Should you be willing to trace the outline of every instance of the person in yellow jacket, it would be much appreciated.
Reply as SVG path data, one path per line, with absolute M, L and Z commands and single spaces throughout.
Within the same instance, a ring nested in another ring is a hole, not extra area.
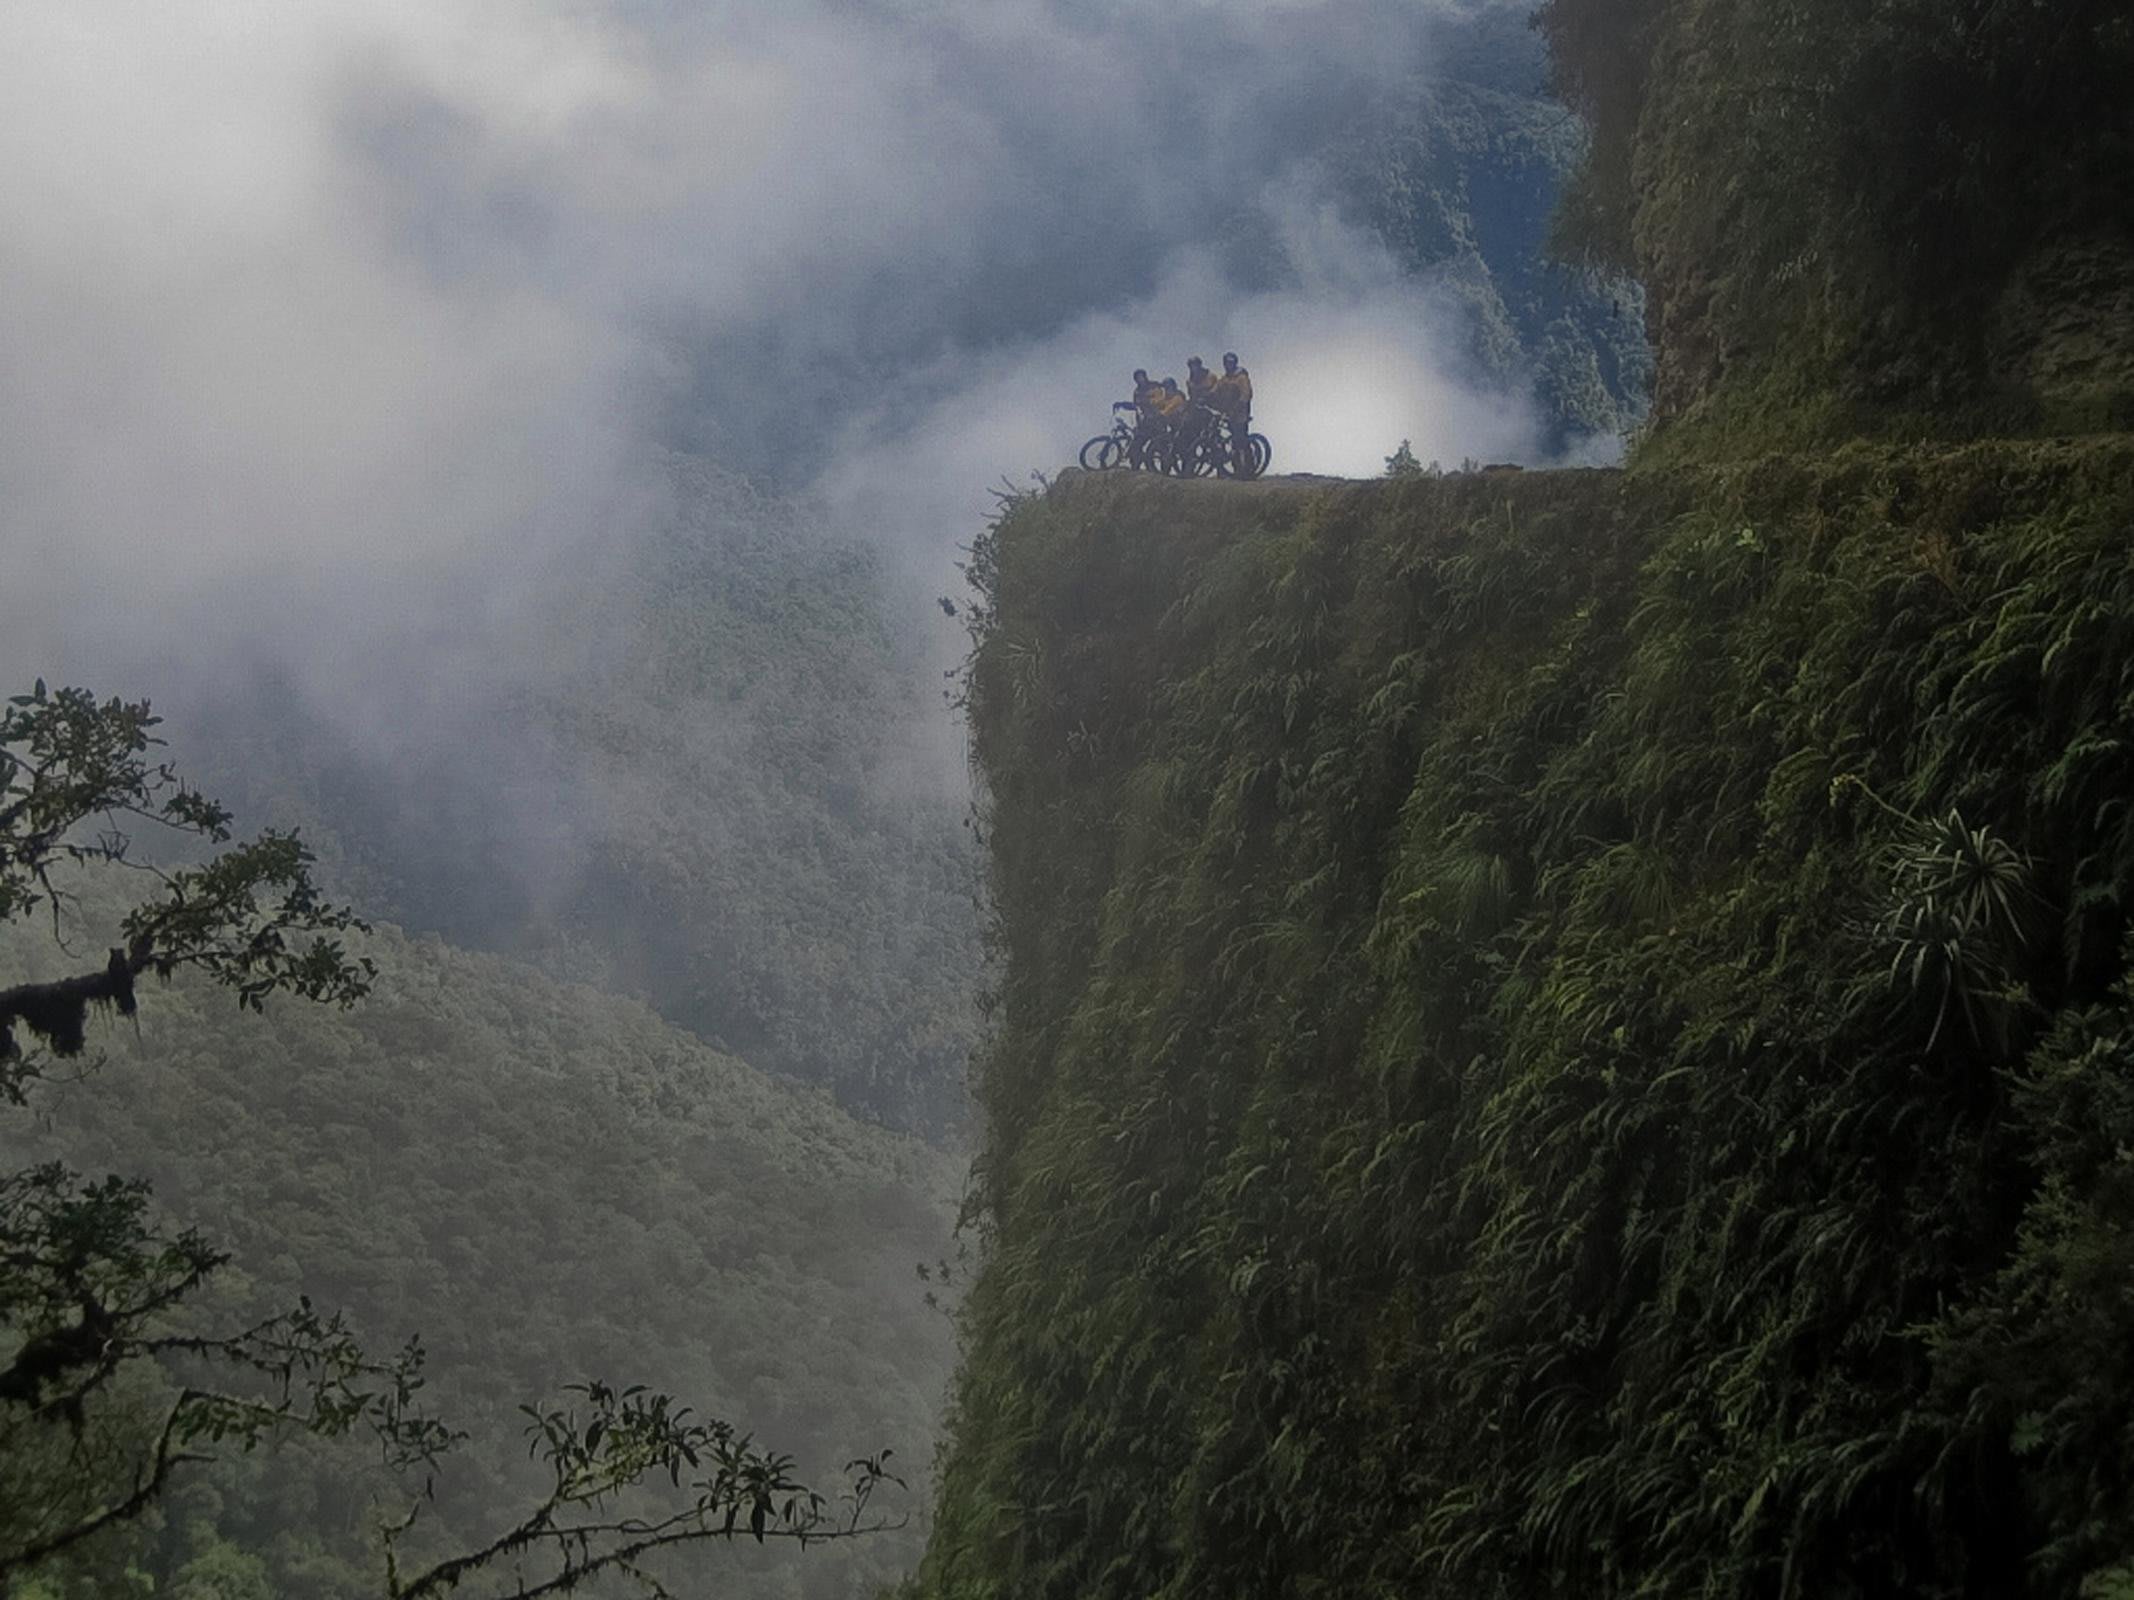
M 1178 428 L 1181 443 L 1190 448 L 1213 422 L 1213 413 L 1217 410 L 1215 376 L 1197 355 L 1189 358 L 1186 391 L 1188 406 Z
M 1146 437 L 1155 425 L 1154 398 L 1160 391 L 1160 386 L 1151 379 L 1146 369 L 1134 369 L 1132 395 L 1129 401 L 1115 402 L 1113 411 L 1129 410 L 1134 413 L 1134 428 L 1137 435 Z
M 1249 371 L 1241 366 L 1235 351 L 1224 354 L 1222 375 L 1212 379 L 1213 403 L 1240 436 L 1249 430 L 1253 391 Z
M 1181 426 L 1188 412 L 1188 403 L 1175 378 L 1167 377 L 1158 388 L 1151 402 L 1150 411 L 1152 422 L 1146 453 L 1148 463 L 1162 471 L 1176 449 Z
M 1212 404 L 1217 378 L 1197 355 L 1188 359 L 1188 376 L 1186 390 L 1189 403 L 1198 404 Z
M 1223 373 L 1213 381 L 1211 405 L 1222 417 L 1229 430 L 1229 443 L 1236 469 L 1241 476 L 1250 476 L 1252 453 L 1249 437 L 1253 391 L 1249 371 L 1241 365 L 1235 352 L 1227 352 L 1223 358 Z

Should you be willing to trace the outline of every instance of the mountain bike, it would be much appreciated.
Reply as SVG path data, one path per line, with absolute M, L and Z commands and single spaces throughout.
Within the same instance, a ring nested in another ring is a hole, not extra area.
M 1188 475 L 1254 479 L 1262 475 L 1271 461 L 1271 444 L 1264 435 L 1249 432 L 1241 441 L 1229 420 L 1211 412 L 1211 420 L 1192 441 Z
M 1225 424 L 1219 413 L 1204 404 L 1196 404 L 1191 422 L 1172 439 L 1168 456 L 1160 468 L 1179 476 L 1202 477 L 1221 475 L 1226 447 L 1224 440 Z
M 1110 432 L 1092 437 L 1082 446 L 1078 459 L 1084 470 L 1109 470 L 1123 465 L 1138 468 L 1145 465 L 1146 443 L 1126 413 L 1138 416 L 1138 412 L 1131 402 L 1114 403 L 1113 427 Z
M 1115 402 L 1112 431 L 1091 437 L 1081 448 L 1077 459 L 1085 470 L 1101 471 L 1124 467 L 1186 477 L 1231 477 L 1249 480 L 1263 475 L 1271 459 L 1271 445 L 1263 434 L 1247 434 L 1241 446 L 1228 420 L 1208 406 L 1199 407 L 1198 425 L 1172 430 L 1158 426 L 1146 431 L 1137 426 L 1138 411 L 1131 402 Z

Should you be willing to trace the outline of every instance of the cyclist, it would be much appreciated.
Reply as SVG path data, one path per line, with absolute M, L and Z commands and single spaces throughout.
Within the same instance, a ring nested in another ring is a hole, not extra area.
M 1175 378 L 1167 377 L 1155 390 L 1149 407 L 1150 427 L 1144 450 L 1145 463 L 1163 471 L 1164 462 L 1176 451 L 1181 425 L 1187 412 L 1188 403 Z
M 1217 381 L 1215 374 L 1208 369 L 1200 357 L 1196 355 L 1188 359 L 1188 377 L 1186 391 L 1189 401 L 1195 404 L 1210 404 Z
M 1223 358 L 1223 374 L 1213 380 L 1212 404 L 1229 427 L 1233 453 L 1240 475 L 1250 472 L 1251 448 L 1249 441 L 1250 419 L 1253 391 L 1249 371 L 1241 366 L 1236 352 L 1227 352 Z
M 1224 354 L 1222 376 L 1210 379 L 1217 409 L 1241 432 L 1249 427 L 1253 391 L 1249 371 L 1241 366 L 1235 351 Z
M 1145 426 L 1149 418 L 1151 402 L 1161 387 L 1150 379 L 1146 369 L 1134 369 L 1132 398 L 1126 401 L 1114 402 L 1113 411 L 1132 410 L 1137 413 L 1137 425 Z
M 1188 398 L 1180 389 L 1175 377 L 1165 377 L 1152 399 L 1152 406 L 1164 427 L 1175 430 L 1187 410 Z
M 1188 407 L 1179 427 L 1181 450 L 1188 452 L 1194 450 L 1203 434 L 1214 424 L 1217 416 L 1216 395 L 1217 379 L 1198 355 L 1189 358 L 1186 391 Z
M 1129 458 L 1137 466 L 1160 430 L 1161 420 L 1154 401 L 1162 392 L 1160 385 L 1151 380 L 1146 369 L 1134 369 L 1132 399 L 1113 403 L 1113 412 L 1130 411 L 1134 412 L 1133 441 Z

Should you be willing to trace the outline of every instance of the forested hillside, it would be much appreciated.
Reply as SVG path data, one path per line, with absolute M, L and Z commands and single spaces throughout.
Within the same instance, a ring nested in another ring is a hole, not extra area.
M 1446 289 L 1461 312 L 1473 368 L 1489 388 L 1527 392 L 1541 422 L 1543 450 L 1552 455 L 1577 445 L 1610 447 L 1644 416 L 1652 376 L 1639 287 L 1619 266 L 1583 266 L 1555 258 L 1546 250 L 1557 202 L 1587 148 L 1584 128 L 1547 89 L 1548 65 L 1540 42 L 1521 6 L 1486 6 L 1440 25 L 1436 69 L 1372 104 L 1331 148 L 1327 158 L 1337 186 L 1404 264 Z
M 965 824 L 961 767 L 921 655 L 917 597 L 879 551 L 826 537 L 797 502 L 770 497 L 700 461 L 665 460 L 649 488 L 663 514 L 640 536 L 608 543 L 592 535 L 531 594 L 511 636 L 523 651 L 465 685 L 442 684 L 393 732 L 356 742 L 287 678 L 265 678 L 212 704 L 199 719 L 196 770 L 247 817 L 305 827 L 337 882 L 365 908 L 462 945 L 502 950 L 649 1002 L 668 1019 L 765 1070 L 823 1087 L 863 1117 L 941 1137 L 961 1126 L 977 961 L 977 870 Z
M 201 1227 L 236 1259 L 193 1310 L 199 1325 L 228 1327 L 303 1295 L 349 1311 L 377 1348 L 419 1332 L 430 1353 L 434 1404 L 475 1437 L 448 1459 L 422 1549 L 473 1549 L 531 1504 L 518 1408 L 590 1378 L 649 1383 L 799 1455 L 811 1480 L 834 1482 L 845 1459 L 891 1447 L 905 1476 L 924 1483 L 950 1334 L 914 1268 L 943 1254 L 960 1179 L 955 1164 L 919 1143 L 856 1123 L 817 1093 L 782 1084 L 666 1025 L 641 1006 L 510 962 L 381 929 L 361 946 L 380 966 L 374 995 L 348 1013 L 277 1003 L 261 1018 L 240 1011 L 227 992 L 187 983 L 145 994 L 139 1027 L 100 1031 L 108 1065 L 40 1093 L 38 1121 L 11 1120 L 4 1135 L 8 1166 L 56 1155 L 91 1173 L 113 1170 L 152 1179 L 162 1210 Z M 21 1591 L 24 1596 L 370 1597 L 381 1592 L 375 1525 L 407 1495 L 360 1447 L 297 1442 L 182 1477 L 158 1510 Z M 909 1565 L 915 1532 L 817 1550 L 708 1547 L 667 1570 L 735 1595 L 846 1595 Z M 25 1445 L 55 1433 L 10 1410 L 0 1523 L 23 1525 L 6 1503 L 53 1466 Z M 21 924 L 6 935 L 9 971 L 37 975 L 73 970 L 40 926 Z M 917 1513 L 917 1497 L 883 1509 Z

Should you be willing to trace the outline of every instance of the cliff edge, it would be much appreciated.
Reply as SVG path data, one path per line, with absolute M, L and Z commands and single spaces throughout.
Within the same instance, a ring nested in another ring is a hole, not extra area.
M 988 1131 L 975 1210 L 984 1238 L 936 1525 L 915 1593 L 949 1597 L 2100 1594 L 2134 1568 L 2134 1215 L 2134 553 L 2134 439 L 1905 448 L 1860 445 L 1814 461 L 1256 489 L 1074 474 L 1011 507 L 974 564 L 991 602 L 971 680 L 1004 978 L 978 1088 Z

